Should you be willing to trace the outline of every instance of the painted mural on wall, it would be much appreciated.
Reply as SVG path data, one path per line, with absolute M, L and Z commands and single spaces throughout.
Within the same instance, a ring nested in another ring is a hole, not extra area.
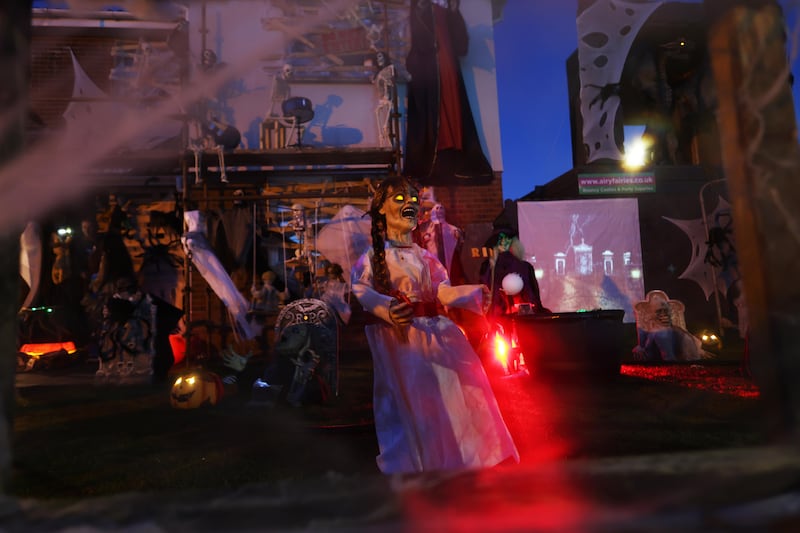
M 176 142 L 196 149 L 257 150 L 264 147 L 264 120 L 275 115 L 292 118 L 302 111 L 303 136 L 278 148 L 301 143 L 313 147 L 394 147 L 405 140 L 403 131 L 386 132 L 387 100 L 396 106 L 402 118 L 398 130 L 405 128 L 406 87 L 410 79 L 406 66 L 410 45 L 410 0 L 302 0 L 230 1 L 188 2 L 182 10 L 149 13 L 114 11 L 75 11 L 60 18 L 76 20 L 84 16 L 83 26 L 102 25 L 117 17 L 125 18 L 126 28 L 117 36 L 100 38 L 90 45 L 71 43 L 57 50 L 36 51 L 33 69 L 44 83 L 55 78 L 77 80 L 72 93 L 47 95 L 58 99 L 73 98 L 69 108 L 54 116 L 53 100 L 32 103 L 47 127 L 64 121 L 76 131 L 102 132 L 114 125 L 114 137 L 98 135 L 106 146 L 129 151 L 174 146 Z M 492 2 L 488 0 L 464 0 L 458 3 L 471 38 L 468 56 L 461 58 L 469 104 L 481 128 L 478 134 L 484 152 L 494 168 L 501 168 L 497 113 L 497 92 L 491 43 Z M 102 62 L 95 59 L 99 52 L 91 46 L 108 46 L 108 53 Z M 59 17 L 57 7 L 33 15 L 45 18 Z M 74 46 L 74 62 L 68 54 L 70 46 Z M 287 112 L 283 104 L 295 106 Z

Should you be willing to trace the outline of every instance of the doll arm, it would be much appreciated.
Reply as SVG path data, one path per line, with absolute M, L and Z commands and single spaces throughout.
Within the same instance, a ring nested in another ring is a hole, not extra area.
M 388 295 L 380 293 L 373 288 L 373 279 L 371 266 L 369 255 L 365 253 L 353 268 L 351 275 L 352 292 L 364 309 L 366 311 L 391 324 L 390 308 L 393 298 Z
M 447 270 L 435 256 L 424 249 L 423 255 L 430 269 L 432 287 L 435 288 L 437 297 L 441 304 L 447 307 L 461 308 L 479 314 L 483 313 L 484 304 L 487 300 L 488 290 L 485 285 L 478 284 L 451 286 Z

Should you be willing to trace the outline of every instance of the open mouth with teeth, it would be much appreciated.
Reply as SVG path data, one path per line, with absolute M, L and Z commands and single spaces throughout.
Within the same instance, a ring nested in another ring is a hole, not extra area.
M 403 208 L 401 212 L 401 216 L 404 218 L 411 219 L 416 219 L 417 215 L 417 210 L 415 207 L 409 206 L 404 208 Z

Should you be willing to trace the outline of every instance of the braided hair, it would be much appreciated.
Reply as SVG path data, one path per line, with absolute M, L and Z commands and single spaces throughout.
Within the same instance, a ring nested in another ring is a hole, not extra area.
M 383 180 L 376 189 L 369 212 L 372 222 L 371 231 L 373 254 L 371 261 L 373 273 L 373 285 L 376 290 L 384 294 L 391 294 L 393 290 L 390 279 L 385 257 L 386 216 L 380 213 L 381 208 L 393 192 L 401 188 L 411 187 L 418 188 L 416 184 L 409 178 L 402 176 L 392 176 Z

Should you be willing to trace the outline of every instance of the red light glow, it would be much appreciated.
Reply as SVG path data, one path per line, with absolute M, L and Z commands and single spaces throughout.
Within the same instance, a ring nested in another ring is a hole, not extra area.
M 31 343 L 23 344 L 19 350 L 21 352 L 33 357 L 37 358 L 45 354 L 63 350 L 70 354 L 74 354 L 77 350 L 74 342 L 70 341 L 66 342 L 36 343 Z
M 509 368 L 509 344 L 503 336 L 499 332 L 495 334 L 494 345 L 494 351 L 495 359 L 507 372 Z
M 675 365 L 659 366 L 637 365 L 621 365 L 621 375 L 668 383 L 694 389 L 712 391 L 717 393 L 746 398 L 757 398 L 760 394 L 758 387 L 751 379 L 739 375 L 736 367 L 729 368 L 726 373 L 721 374 L 719 369 L 714 370 L 705 368 L 699 365 Z

